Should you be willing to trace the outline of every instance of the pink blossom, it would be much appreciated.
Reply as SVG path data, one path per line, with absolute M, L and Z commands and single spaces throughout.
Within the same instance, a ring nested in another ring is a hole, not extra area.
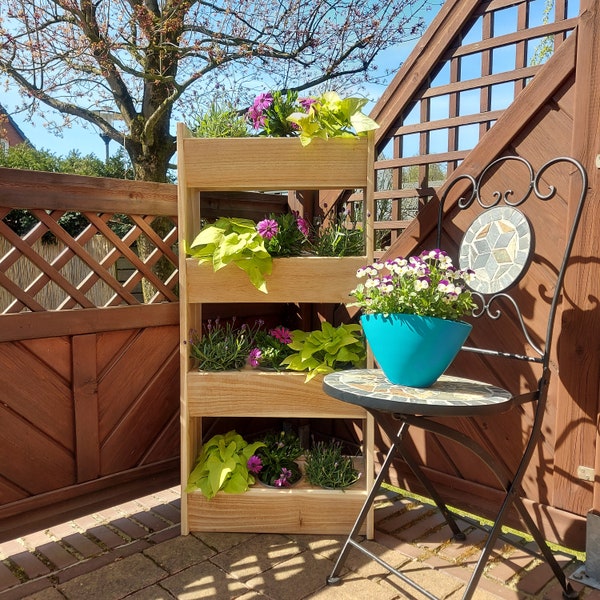
M 257 231 L 264 239 L 269 240 L 276 236 L 279 230 L 279 227 L 277 221 L 273 219 L 264 219 L 258 223 L 256 227 Z

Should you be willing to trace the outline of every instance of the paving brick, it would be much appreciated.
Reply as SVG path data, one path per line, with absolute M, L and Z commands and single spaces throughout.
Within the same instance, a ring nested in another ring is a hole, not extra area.
M 469 555 L 475 553 L 479 554 L 478 546 L 482 546 L 487 537 L 486 533 L 478 529 L 474 529 L 467 532 L 466 538 L 464 541 L 451 539 L 449 543 L 445 545 L 439 550 L 439 554 L 445 558 L 455 561 L 459 560 L 466 555 Z
M 159 585 L 153 585 L 137 592 L 131 595 L 127 596 L 127 600 L 176 600 L 176 597 Z M 241 600 L 242 596 L 236 600 Z
M 75 533 L 63 538 L 63 542 L 74 548 L 83 558 L 88 558 L 95 556 L 104 552 L 104 549 L 96 543 L 84 535 L 79 533 Z
M 4 542 L 0 543 L 0 560 L 4 559 L 15 554 L 17 554 L 26 550 L 25 546 L 21 540 L 17 539 L 18 540 L 11 540 Z
M 57 542 L 49 542 L 38 547 L 36 551 L 43 555 L 53 564 L 56 569 L 62 569 L 75 563 L 78 559 Z
M 343 566 L 365 578 L 370 579 L 381 579 L 388 576 L 389 571 L 356 548 L 352 548 L 348 553 Z M 372 553 L 395 569 L 399 570 L 404 566 L 414 561 L 404 554 L 388 548 L 374 541 L 366 540 L 361 543 L 361 546 Z
M 517 590 L 528 593 L 533 595 L 538 593 L 555 577 L 549 565 L 545 563 L 542 563 L 530 571 L 520 579 L 517 585 Z M 569 564 L 572 562 L 571 559 L 563 558 L 557 555 L 557 560 L 563 569 Z
M 160 531 L 168 527 L 170 525 L 162 519 L 157 515 L 148 510 L 143 512 L 138 512 L 131 516 L 133 519 L 138 522 L 150 532 Z
M 43 563 L 33 554 L 29 552 L 23 552 L 11 556 L 11 560 L 17 565 L 23 569 L 28 578 L 32 579 L 46 574 L 50 572 L 49 568 Z
M 39 531 L 21 537 L 21 541 L 27 549 L 32 550 L 36 548 L 37 546 L 45 544 L 53 540 L 45 531 Z
M 320 555 L 316 555 L 309 552 L 303 552 L 285 561 L 276 563 L 270 568 L 245 581 L 247 586 L 270 598 L 281 598 L 287 600 L 300 600 L 322 588 L 324 583 L 332 568 L 333 563 Z
M 237 598 L 251 591 L 244 583 L 222 571 L 215 565 L 209 562 L 204 564 L 197 564 L 160 582 L 161 587 L 166 589 L 176 598 L 180 600 L 193 600 L 203 598 L 225 599 L 232 598 Z
M 102 544 L 111 549 L 125 544 L 128 541 L 123 537 L 119 535 L 112 529 L 105 525 L 98 525 L 87 530 L 87 534 L 88 534 L 98 539 Z
M 244 581 L 255 576 L 300 553 L 301 549 L 299 545 L 283 535 L 273 534 L 266 534 L 258 536 L 253 536 L 243 544 L 211 557 L 211 562 L 240 580 Z
M 157 514 L 164 519 L 174 524 L 180 523 L 181 519 L 181 511 L 175 507 L 168 503 L 163 504 L 152 506 L 152 512 Z
M 424 517 L 432 513 L 431 507 L 421 506 L 402 512 L 390 518 L 378 523 L 378 529 L 390 533 L 394 533 L 403 529 L 419 519 Z
M 139 525 L 128 518 L 123 517 L 111 521 L 111 525 L 119 530 L 125 534 L 132 539 L 138 539 L 147 536 L 149 532 Z
M 169 573 L 173 574 L 188 568 L 194 564 L 205 561 L 216 552 L 204 544 L 199 540 L 192 536 L 179 536 L 171 540 L 150 547 L 143 553 Z
M 164 542 L 173 539 L 181 534 L 181 529 L 179 524 L 176 524 L 169 527 L 160 531 L 150 534 L 147 538 L 151 543 L 156 544 Z
M 0 562 L 0 592 L 4 590 L 20 583 L 19 579 L 4 563 Z
M 487 573 L 490 578 L 496 579 L 504 583 L 508 582 L 516 576 L 521 573 L 535 561 L 535 558 L 525 551 L 521 549 L 514 549 L 504 554 L 502 559 L 494 561 Z
M 376 531 L 375 540 L 386 547 L 401 553 L 413 559 L 420 559 L 427 555 L 427 552 L 413 544 L 407 542 L 389 534 Z
M 68 522 L 51 527 L 47 531 L 51 539 L 60 539 L 66 536 L 78 532 L 74 526 L 71 522 Z
M 73 579 L 109 565 L 122 559 L 142 552 L 151 545 L 145 540 L 138 540 L 112 551 L 83 561 L 78 562 L 72 566 L 62 570 L 53 574 L 53 578 L 60 584 L 64 583 Z
M 22 599 L 24 600 L 64 600 L 64 596 L 54 587 L 47 587 L 40 591 L 27 596 Z
M 196 537 L 211 548 L 213 548 L 219 552 L 222 552 L 239 545 L 244 544 L 251 538 L 256 536 L 256 534 L 248 533 L 224 533 L 202 532 L 199 532 L 190 534 Z
M 24 598 L 29 598 L 31 595 L 36 594 L 43 590 L 49 590 L 52 586 L 51 582 L 46 577 L 26 582 L 20 585 L 0 593 L 0 598 L 3 600 L 24 600 Z M 60 599 L 64 600 L 64 597 Z

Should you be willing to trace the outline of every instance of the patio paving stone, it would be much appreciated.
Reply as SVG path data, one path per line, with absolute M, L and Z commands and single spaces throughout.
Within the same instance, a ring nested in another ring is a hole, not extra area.
M 341 585 L 329 586 L 325 583 L 346 537 L 339 535 L 274 534 L 194 532 L 187 536 L 180 536 L 178 487 L 171 489 L 73 521 L 0 544 L 0 600 L 230 600 L 421 600 L 425 597 L 352 547 L 341 574 Z M 385 494 L 375 514 L 376 538 L 366 543 L 369 548 L 401 571 L 409 573 L 430 592 L 448 600 L 460 600 L 476 562 L 478 549 L 486 535 L 472 527 L 465 542 L 453 541 L 437 510 L 412 499 Z M 489 563 L 474 595 L 474 600 L 562 600 L 561 590 L 547 566 L 519 549 L 507 549 L 500 540 L 494 551 L 495 562 Z M 580 600 L 600 600 L 600 591 L 573 582 L 574 587 L 581 590 Z M 569 554 L 558 554 L 566 573 L 572 572 L 582 564 Z M 79 551 L 65 543 L 78 540 Z M 461 530 L 471 526 L 460 522 Z
M 115 562 L 67 582 L 58 586 L 58 590 L 69 600 L 119 600 L 127 595 L 137 591 L 164 578 L 166 572 L 150 559 L 142 554 L 136 554 Z

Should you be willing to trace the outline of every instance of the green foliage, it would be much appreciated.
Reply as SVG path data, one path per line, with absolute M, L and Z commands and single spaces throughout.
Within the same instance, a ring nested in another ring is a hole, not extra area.
M 189 339 L 190 354 L 198 370 L 211 371 L 220 371 L 240 369 L 244 367 L 254 343 L 254 339 L 259 325 L 249 326 L 245 324 L 236 327 L 235 319 L 222 323 L 218 318 L 214 322 L 210 319 L 203 327 L 202 336 L 196 331 L 192 331 Z
M 211 263 L 216 272 L 229 264 L 234 264 L 247 273 L 253 285 L 263 293 L 267 293 L 265 276 L 271 274 L 272 264 L 272 259 L 265 246 L 265 241 L 256 229 L 256 225 L 252 220 L 246 219 L 221 217 L 213 224 L 205 226 L 189 246 L 183 250 L 192 257 L 198 259 L 199 264 Z
M 232 494 L 240 494 L 246 491 L 250 485 L 255 484 L 255 478 L 249 471 L 247 465 L 248 461 L 258 448 L 262 447 L 262 442 L 255 442 L 249 445 L 234 429 L 223 435 L 216 435 L 203 445 L 195 467 L 189 477 L 186 492 L 200 490 L 206 498 L 211 499 L 220 491 Z
M 367 132 L 379 128 L 378 124 L 360 111 L 369 101 L 364 98 L 341 98 L 336 92 L 330 91 L 315 99 L 306 112 L 295 112 L 287 118 L 298 126 L 300 133 L 300 140 L 303 145 L 308 145 L 313 139 L 318 138 L 326 139 L 332 137 L 353 137 L 357 135 L 363 135 Z
M 278 487 L 287 487 L 300 479 L 301 473 L 299 466 L 295 461 L 302 455 L 303 450 L 296 433 L 282 431 L 278 433 L 268 433 L 263 440 L 264 445 L 256 451 L 256 455 L 261 459 L 262 467 L 257 477 L 267 485 Z
M 263 115 L 264 121 L 263 128 L 259 135 L 264 135 L 274 137 L 288 137 L 297 135 L 297 129 L 288 118 L 297 108 L 298 93 L 293 91 L 288 91 L 284 94 L 280 91 L 276 91 L 272 93 L 272 102 L 270 106 L 264 110 Z
M 308 480 L 312 485 L 333 489 L 343 489 L 351 485 L 357 481 L 359 477 L 359 473 L 354 467 L 352 457 L 343 455 L 341 442 L 332 441 L 328 443 L 324 442 L 316 442 L 306 454 L 305 473 Z
M 541 65 L 554 53 L 554 35 L 549 35 L 544 37 L 537 43 L 530 61 L 530 65 Z M 545 24 L 549 23 L 552 11 L 554 8 L 555 0 L 546 0 L 542 18 L 542 23 Z
M 287 344 L 291 341 L 290 330 L 281 326 L 268 331 L 261 329 L 255 332 L 254 339 L 253 348 L 250 352 L 249 361 L 251 366 L 278 370 L 281 370 L 281 363 L 284 358 L 293 352 Z
M 60 173 L 134 180 L 134 174 L 127 161 L 123 150 L 121 149 L 109 159 L 108 164 L 93 154 L 82 155 L 77 151 L 72 151 L 63 158 L 47 150 L 37 150 L 26 142 L 15 146 L 9 147 L 7 151 L 0 150 L 0 167 Z
M 316 255 L 321 256 L 341 257 L 348 256 L 361 256 L 365 254 L 365 242 L 364 229 L 357 223 L 356 219 L 350 217 L 346 211 L 343 211 L 333 220 L 326 225 L 319 227 L 315 235 L 315 238 L 312 244 L 312 250 Z
M 192 123 L 189 127 L 195 137 L 208 138 L 241 137 L 248 137 L 248 132 L 246 119 L 229 103 L 221 104 L 214 100 L 205 112 L 195 116 Z
M 276 215 L 271 214 L 267 219 L 260 221 L 257 225 L 257 230 L 265 239 L 265 246 L 268 253 L 273 257 L 280 257 L 299 256 L 308 242 L 309 226 L 307 222 L 295 212 Z
M 318 375 L 324 375 L 338 369 L 350 366 L 358 367 L 364 363 L 366 356 L 365 344 L 361 332 L 360 324 L 343 324 L 336 327 L 325 321 L 321 325 L 321 329 L 310 332 L 296 330 L 292 332 L 292 341 L 289 345 L 295 352 L 282 361 L 282 365 L 286 365 L 287 369 L 297 371 L 307 371 L 306 382 Z

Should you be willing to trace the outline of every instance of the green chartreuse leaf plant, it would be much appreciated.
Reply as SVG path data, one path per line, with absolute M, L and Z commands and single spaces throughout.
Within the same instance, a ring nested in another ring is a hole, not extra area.
M 315 138 L 327 139 L 331 137 L 353 137 L 363 135 L 367 132 L 379 128 L 378 124 L 360 110 L 369 102 L 366 98 L 342 98 L 335 92 L 331 91 L 323 94 L 308 105 L 307 111 L 301 112 L 295 112 L 288 116 L 288 120 L 297 125 L 301 144 L 306 147 Z
M 240 494 L 246 492 L 250 486 L 255 483 L 255 478 L 248 468 L 248 461 L 254 454 L 257 449 L 264 446 L 264 443 L 259 441 L 249 444 L 234 429 L 223 435 L 219 434 L 209 439 L 202 447 L 195 466 L 189 477 L 186 492 L 190 492 L 198 490 L 209 500 L 220 491 L 231 494 Z
M 216 272 L 230 264 L 234 264 L 247 273 L 253 285 L 263 293 L 267 293 L 266 282 L 266 276 L 270 275 L 272 270 L 272 258 L 265 246 L 265 240 L 256 229 L 256 224 L 252 220 L 240 218 L 221 217 L 212 224 L 204 227 L 192 242 L 184 250 L 189 256 L 198 260 L 199 264 L 211 263 Z
M 281 364 L 294 371 L 307 372 L 306 383 L 318 375 L 324 375 L 345 367 L 359 367 L 363 365 L 366 359 L 366 349 L 361 327 L 357 324 L 343 324 L 336 327 L 325 321 L 323 321 L 321 329 L 308 332 L 297 330 L 292 331 L 292 342 L 288 345 L 294 352 L 285 358 Z

